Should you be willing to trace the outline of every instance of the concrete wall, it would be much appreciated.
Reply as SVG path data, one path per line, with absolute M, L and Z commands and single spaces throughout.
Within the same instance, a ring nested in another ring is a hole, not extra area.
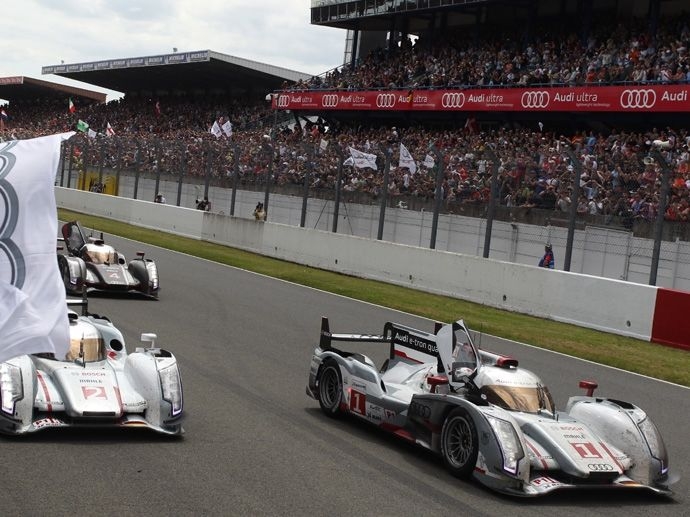
M 127 223 L 227 245 L 302 264 L 446 295 L 494 307 L 570 323 L 645 340 L 651 340 L 657 287 L 555 270 L 545 270 L 532 266 L 390 242 L 299 227 L 203 212 L 191 209 L 56 187 L 57 206 Z
M 609 227 L 588 225 L 585 229 L 576 229 L 570 271 L 638 283 L 649 283 L 654 241 L 633 236 L 631 232 Z M 491 258 L 515 263 L 531 265 L 536 264 L 543 251 L 543 245 L 546 241 L 553 243 L 557 269 L 562 269 L 568 228 L 555 226 L 500 221 L 496 220 L 493 225 L 490 253 Z M 440 214 L 435 249 L 470 255 L 482 256 L 486 220 L 455 214 Z M 432 212 L 387 208 L 383 240 L 428 248 L 431 238 Z M 690 292 L 690 242 L 678 239 L 674 242 L 662 241 L 656 285 Z M 338 233 L 376 239 L 380 209 L 378 204 L 369 205 L 343 202 L 339 208 Z M 300 225 L 302 197 L 271 193 L 267 221 L 297 226 Z M 180 206 L 195 207 L 195 199 L 203 195 L 203 185 L 184 183 L 161 179 L 159 189 L 167 199 L 168 204 L 176 204 L 178 190 L 180 186 Z M 308 199 L 306 227 L 329 231 L 333 224 L 334 205 L 331 200 Z M 250 217 L 257 202 L 264 201 L 264 192 L 237 190 L 235 214 L 241 217 Z M 210 186 L 209 194 L 214 213 L 229 214 L 232 189 Z M 153 201 L 155 189 L 155 179 L 143 176 L 138 183 L 138 198 Z M 120 179 L 119 196 L 132 198 L 134 191 L 134 178 L 126 176 Z M 343 192 L 343 200 L 349 197 Z

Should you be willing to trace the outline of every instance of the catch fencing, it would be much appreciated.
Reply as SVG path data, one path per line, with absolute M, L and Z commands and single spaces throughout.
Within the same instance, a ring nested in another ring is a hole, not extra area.
M 375 156 L 378 170 L 354 168 L 346 163 L 350 153 L 333 142 L 314 141 L 278 142 L 268 135 L 259 141 L 239 144 L 226 140 L 171 141 L 156 139 L 101 138 L 91 139 L 78 135 L 64 144 L 58 185 L 153 202 L 160 194 L 168 204 L 191 207 L 207 197 L 212 212 L 251 218 L 255 204 L 262 202 L 266 220 L 400 243 L 535 265 L 547 241 L 555 250 L 558 269 L 654 285 L 690 290 L 690 252 L 688 223 L 663 221 L 673 171 L 667 156 L 655 150 L 636 160 L 641 168 L 655 168 L 660 187 L 654 204 L 646 211 L 633 213 L 629 206 L 608 207 L 603 214 L 584 213 L 581 204 L 602 199 L 582 174 L 590 168 L 578 150 L 563 145 L 555 154 L 560 173 L 549 176 L 542 189 L 529 172 L 512 175 L 511 154 L 499 145 L 454 150 L 452 156 L 430 145 L 427 158 L 415 175 L 407 176 L 391 146 L 367 151 Z M 461 170 L 470 171 L 471 182 L 463 178 Z M 542 198 L 529 200 L 538 187 Z

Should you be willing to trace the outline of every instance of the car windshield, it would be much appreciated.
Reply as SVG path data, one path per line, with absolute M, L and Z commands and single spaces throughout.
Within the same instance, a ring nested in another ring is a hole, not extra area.
M 523 386 L 511 386 L 490 384 L 481 387 L 482 394 L 486 396 L 487 402 L 496 405 L 505 409 L 510 410 L 532 413 L 536 413 L 542 410 L 554 413 L 554 403 L 549 391 L 545 386 L 540 385 L 527 387 Z
M 83 252 L 83 258 L 87 261 L 96 264 L 114 264 L 116 263 L 114 250 L 109 246 L 88 244 Z
M 71 339 L 70 342 L 70 346 L 65 359 L 68 361 L 83 360 L 83 362 L 91 362 L 100 361 L 105 359 L 105 348 L 103 340 L 98 337 L 83 337 L 85 338 Z

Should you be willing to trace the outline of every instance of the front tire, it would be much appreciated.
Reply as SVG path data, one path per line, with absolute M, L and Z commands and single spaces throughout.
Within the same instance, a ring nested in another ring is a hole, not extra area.
M 332 418 L 337 418 L 340 414 L 340 404 L 342 397 L 342 380 L 339 366 L 334 360 L 326 360 L 321 367 L 317 378 L 318 386 L 318 398 L 321 409 L 325 415 Z
M 441 439 L 441 452 L 446 468 L 455 476 L 462 479 L 469 479 L 475 467 L 478 455 L 478 441 L 476 427 L 469 413 L 463 408 L 455 408 L 448 416 L 443 425 Z

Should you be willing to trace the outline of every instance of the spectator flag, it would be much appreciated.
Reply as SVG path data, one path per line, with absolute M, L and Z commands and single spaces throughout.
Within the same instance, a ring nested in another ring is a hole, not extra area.
M 88 137 L 94 139 L 96 138 L 98 133 L 92 129 L 90 127 L 87 132 Z
M 158 101 L 157 100 L 154 106 L 156 116 L 160 116 L 161 115 L 161 111 L 160 102 Z
M 434 167 L 435 165 L 435 161 L 433 157 L 429 154 L 426 154 L 424 161 L 422 162 L 422 166 L 423 166 L 430 169 Z
M 72 99 L 70 96 L 68 103 L 68 107 L 69 113 L 75 113 L 76 111 L 76 107 L 72 100 Z
M 233 133 L 232 123 L 229 121 L 224 122 L 221 127 L 223 131 L 227 137 L 231 137 Z
M 214 121 L 213 125 L 210 130 L 211 133 L 217 138 L 218 138 L 222 135 L 222 131 L 220 126 L 217 121 Z
M 76 129 L 81 132 L 87 132 L 89 128 L 89 124 L 84 121 L 80 119 L 77 123 Z
M 7 121 L 9 117 L 4 109 L 0 109 L 0 128 L 4 128 Z
M 400 144 L 399 167 L 403 168 L 407 168 L 411 174 L 415 174 L 417 170 L 416 162 L 414 160 L 409 151 L 403 143 Z
M 343 166 L 354 166 L 354 161 L 352 157 L 353 156 L 349 156 L 343 163 Z
M 320 141 L 319 146 L 319 150 L 320 154 L 322 154 L 326 152 L 328 145 L 328 141 L 322 138 Z
M 0 154 L 6 158 L 0 162 L 0 191 L 6 202 L 0 256 L 0 363 L 20 355 L 36 353 L 52 353 L 61 358 L 66 354 L 70 343 L 69 324 L 64 286 L 55 258 L 56 240 L 58 225 L 54 186 L 59 163 L 61 142 L 75 133 L 71 132 L 31 139 L 0 143 Z
M 538 122 L 538 126 L 541 133 L 543 130 L 544 125 L 542 121 Z
M 115 136 L 115 132 L 113 128 L 109 122 L 107 122 L 106 127 L 106 135 L 109 136 Z
M 370 168 L 374 170 L 378 170 L 376 162 L 376 155 L 362 152 L 357 150 L 352 147 L 349 147 L 350 154 L 355 168 Z

